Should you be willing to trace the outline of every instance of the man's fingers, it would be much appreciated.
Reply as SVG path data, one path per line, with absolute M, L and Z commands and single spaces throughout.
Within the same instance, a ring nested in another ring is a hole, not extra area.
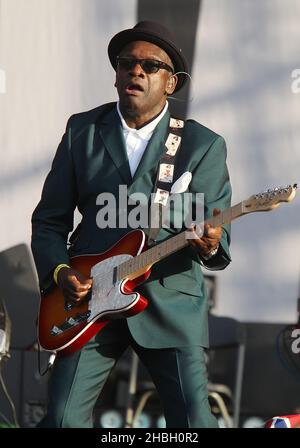
M 71 268 L 66 269 L 62 268 L 58 275 L 58 285 L 62 292 L 66 303 L 69 302 L 80 306 L 80 302 L 86 297 L 92 286 L 93 281 L 92 278 L 88 278 L 83 275 L 79 272 Z
M 213 216 L 216 216 L 220 214 L 221 212 L 222 211 L 218 208 L 214 208 L 213 211 Z
M 92 279 L 86 279 L 80 280 L 76 274 L 71 274 L 73 275 L 69 275 L 63 285 L 62 289 L 65 299 L 69 302 L 78 303 L 86 297 L 92 285 Z
M 91 288 L 92 284 L 92 279 L 88 279 L 81 281 L 74 275 L 72 275 L 69 277 L 70 281 L 70 285 L 72 285 L 72 289 L 79 292 L 88 290 Z
M 67 287 L 66 286 L 63 290 L 65 294 L 67 294 L 69 296 L 81 298 L 87 295 L 89 291 L 90 290 L 81 291 L 77 291 L 71 288 Z
M 208 226 L 207 228 L 205 225 L 204 234 L 203 238 L 214 239 L 219 239 L 222 233 L 222 228 L 220 227 L 212 227 Z
M 63 294 L 66 301 L 69 302 L 75 303 L 79 303 L 87 296 L 88 292 L 88 291 L 83 292 L 79 293 L 75 293 L 67 290 L 63 290 Z

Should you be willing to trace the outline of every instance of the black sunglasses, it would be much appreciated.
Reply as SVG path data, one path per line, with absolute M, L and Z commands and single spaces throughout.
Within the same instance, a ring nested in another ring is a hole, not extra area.
M 174 71 L 171 66 L 163 62 L 157 60 L 147 59 L 138 59 L 126 57 L 119 57 L 118 55 L 117 60 L 117 67 L 121 69 L 127 70 L 131 70 L 133 68 L 138 64 L 140 65 L 144 72 L 148 74 L 157 73 L 160 69 L 164 69 L 172 73 L 174 73 Z

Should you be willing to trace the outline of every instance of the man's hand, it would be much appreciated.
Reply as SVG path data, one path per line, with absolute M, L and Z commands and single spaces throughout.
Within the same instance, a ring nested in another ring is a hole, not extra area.
M 203 234 L 200 239 L 195 232 L 193 232 L 195 237 L 194 239 L 188 239 L 189 243 L 195 248 L 200 255 L 204 256 L 209 256 L 210 252 L 217 248 L 220 242 L 222 234 L 222 226 L 217 227 L 213 227 L 209 224 L 205 224 L 204 227 Z M 220 209 L 215 208 L 213 211 L 213 216 L 217 216 L 221 213 Z
M 92 285 L 92 279 L 86 277 L 77 271 L 71 268 L 64 267 L 60 269 L 58 274 L 57 279 L 58 286 L 61 290 L 64 296 L 66 303 L 70 303 L 79 305 L 88 293 Z

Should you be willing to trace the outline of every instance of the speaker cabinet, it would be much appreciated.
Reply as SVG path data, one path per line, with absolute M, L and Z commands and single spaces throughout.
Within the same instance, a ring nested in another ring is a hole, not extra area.
M 9 316 L 11 321 L 11 337 L 10 346 L 14 349 L 26 349 L 32 346 L 36 340 L 36 323 L 40 298 L 35 268 L 29 248 L 25 244 L 21 244 L 0 252 L 0 283 L 1 299 L 5 304 Z
M 10 357 L 1 363 L 1 368 L 3 380 L 8 392 L 15 407 L 18 424 L 22 427 L 34 427 L 43 416 L 46 409 L 48 391 L 49 373 L 44 376 L 40 376 L 38 368 L 38 352 L 21 350 L 10 350 Z M 2 387 L 0 387 L 0 421 L 2 425 L 7 423 L 14 424 L 12 408 L 6 396 Z M 46 369 L 49 358 L 49 353 L 42 352 L 41 355 L 41 366 L 42 370 Z

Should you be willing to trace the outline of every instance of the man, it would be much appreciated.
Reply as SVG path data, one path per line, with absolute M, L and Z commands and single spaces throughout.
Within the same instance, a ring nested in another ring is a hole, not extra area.
M 138 23 L 133 29 L 122 31 L 112 38 L 108 48 L 109 58 L 116 72 L 116 86 L 120 102 L 100 107 L 71 117 L 44 186 L 41 200 L 33 214 L 32 248 L 39 276 L 41 289 L 46 289 L 56 281 L 66 300 L 76 305 L 85 298 L 93 283 L 92 279 L 69 267 L 69 256 L 104 252 L 119 240 L 130 228 L 114 228 L 98 229 L 96 217 L 99 209 L 95 201 L 100 192 L 110 192 L 117 198 L 119 185 L 126 185 L 129 193 L 142 192 L 149 198 L 155 187 L 160 158 L 164 152 L 170 117 L 167 104 L 167 97 L 180 89 L 185 83 L 186 62 L 172 35 L 161 25 L 147 21 Z M 149 299 L 149 306 L 136 316 L 111 322 L 79 351 L 56 360 L 52 374 L 48 413 L 40 426 L 57 427 L 91 427 L 93 407 L 114 364 L 128 346 L 132 346 L 148 370 L 160 396 L 164 409 L 167 427 L 217 427 L 216 420 L 211 413 L 208 402 L 204 348 L 208 346 L 207 313 L 207 301 L 201 264 L 210 269 L 224 269 L 229 262 L 229 229 L 224 227 L 211 227 L 206 224 L 202 238 L 195 236 L 190 245 L 154 266 L 150 278 L 137 290 Z M 186 171 L 192 174 L 188 191 L 204 193 L 204 210 L 206 218 L 229 206 L 231 192 L 226 162 L 226 147 L 222 137 L 189 119 L 183 128 L 182 143 L 176 160 L 175 173 L 176 180 Z M 82 221 L 68 253 L 67 238 L 73 226 L 73 213 L 76 205 L 82 215 Z M 182 229 L 162 228 L 157 236 L 157 241 L 163 241 Z

